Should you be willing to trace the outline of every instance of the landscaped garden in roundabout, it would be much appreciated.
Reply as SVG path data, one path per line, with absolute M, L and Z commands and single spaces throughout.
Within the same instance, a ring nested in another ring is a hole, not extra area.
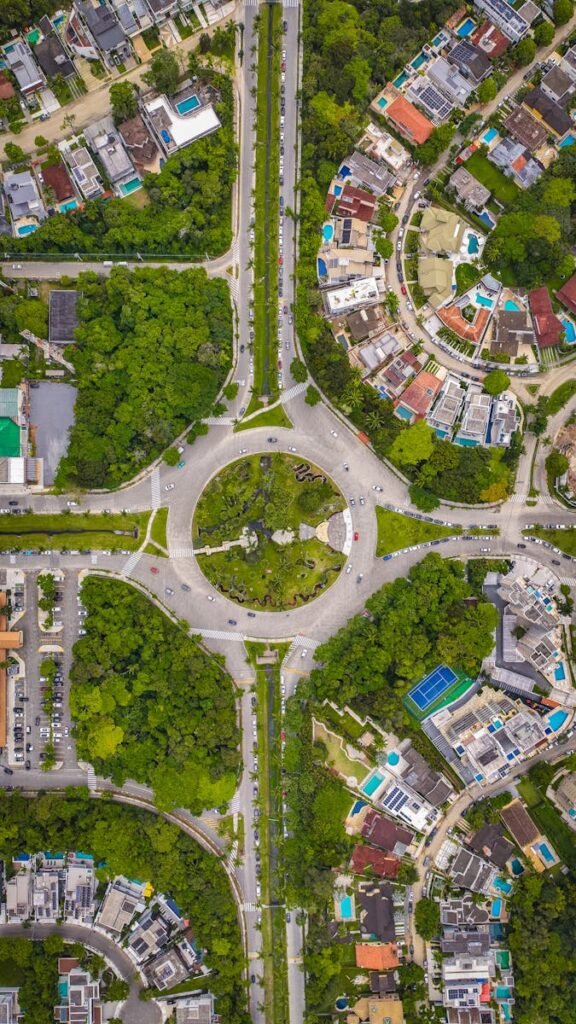
M 274 453 L 245 457 L 227 466 L 207 485 L 197 505 L 193 525 L 193 543 L 198 563 L 203 573 L 220 592 L 241 605 L 261 610 L 278 611 L 297 607 L 317 597 L 334 582 L 345 560 L 341 550 L 346 535 L 341 513 L 346 504 L 342 494 L 323 471 L 302 458 Z

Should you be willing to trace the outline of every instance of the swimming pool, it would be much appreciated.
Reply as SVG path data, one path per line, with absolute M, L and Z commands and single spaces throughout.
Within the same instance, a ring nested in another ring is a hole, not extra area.
M 377 770 L 372 773 L 361 787 L 362 792 L 367 796 L 370 797 L 376 792 L 384 780 L 384 776 Z
M 317 261 L 318 276 L 323 277 L 327 277 L 327 268 L 325 260 L 318 256 Z
M 504 304 L 505 311 L 521 311 L 521 307 L 515 302 L 511 300 L 507 300 Z
M 140 178 L 134 178 L 127 182 L 120 185 L 120 190 L 123 196 L 128 195 L 137 190 L 142 186 L 142 182 Z
M 570 320 L 566 319 L 561 319 L 561 322 L 564 328 L 565 342 L 569 344 L 573 344 L 576 339 L 576 329 L 574 325 Z
M 497 898 L 492 901 L 491 910 L 491 917 L 498 919 L 501 917 L 502 907 L 502 898 Z
M 509 950 L 503 949 L 499 949 L 495 951 L 495 957 L 497 965 L 503 970 L 509 970 L 511 961 L 510 958 L 510 954 Z
M 490 229 L 492 229 L 495 227 L 496 223 L 495 219 L 489 214 L 487 210 L 483 210 L 478 216 L 481 221 Z
M 496 986 L 496 998 L 500 1000 L 505 1000 L 510 999 L 512 995 L 512 991 L 509 987 L 505 986 Z
M 350 896 L 346 895 L 340 899 L 339 910 L 342 920 L 352 920 L 354 915 L 353 912 L 353 905 L 352 900 Z
M 559 663 L 554 670 L 554 677 L 556 681 L 564 681 L 566 677 L 563 663 Z
M 422 52 L 411 62 L 410 66 L 415 70 L 417 70 L 429 59 L 428 55 Z
M 383 109 L 387 106 L 388 102 L 388 100 L 384 97 L 380 97 L 380 99 L 378 99 L 377 104 L 381 109 Z
M 503 1017 L 506 1022 L 512 1021 L 512 1013 L 511 1008 L 506 1002 L 501 1008 Z
M 397 766 L 400 760 L 400 756 L 396 751 L 391 751 L 387 756 L 387 763 L 392 766 Z
M 505 895 L 509 895 L 513 887 L 512 883 L 504 879 L 498 877 L 494 883 L 494 888 Z
M 349 1005 L 349 999 L 345 996 L 339 996 L 335 1001 L 335 1006 L 337 1010 L 342 1011 L 346 1010 Z
M 552 712 L 549 717 L 548 720 L 550 726 L 554 731 L 558 731 L 564 724 L 568 717 L 568 712 L 561 709 L 557 709 Z
M 482 141 L 488 144 L 493 141 L 496 136 L 498 135 L 498 131 L 495 127 L 491 127 L 484 133 L 482 137 Z
M 479 293 L 476 293 L 476 302 L 481 306 L 487 308 L 492 308 L 494 304 L 493 300 L 483 296 Z
M 181 115 L 184 115 L 199 107 L 201 102 L 195 94 L 175 104 L 177 112 Z
M 456 33 L 459 37 L 464 38 L 471 34 L 475 26 L 475 21 L 469 17 L 457 27 Z
M 322 235 L 324 243 L 328 243 L 332 240 L 334 233 L 334 226 L 330 223 L 325 223 L 322 228 Z
M 65 213 L 70 212 L 78 208 L 78 204 L 77 200 L 73 199 L 63 203 L 60 207 L 60 212 Z
M 564 148 L 572 145 L 576 143 L 576 137 L 571 134 L 564 139 L 559 143 L 559 148 Z
M 338 197 L 342 194 L 343 188 L 339 185 L 335 185 L 334 188 L 334 194 L 337 198 Z
M 543 859 L 547 863 L 554 863 L 555 859 L 549 848 L 546 843 L 543 842 L 538 845 L 539 852 Z
M 408 73 L 404 71 L 399 74 L 397 78 L 393 80 L 393 84 L 396 88 L 400 88 L 408 79 Z
M 38 225 L 29 224 L 18 227 L 17 232 L 19 236 L 26 236 L 32 233 L 37 230 Z
M 472 439 L 466 438 L 456 438 L 455 443 L 462 447 L 476 447 L 480 443 Z M 482 776 L 476 780 L 481 782 Z
M 411 420 L 415 414 L 408 409 L 400 405 L 396 409 L 396 415 L 400 418 L 406 420 Z
M 475 254 L 479 252 L 479 237 L 471 233 L 468 237 L 468 246 L 467 248 L 468 254 Z
M 516 877 L 520 875 L 524 872 L 524 868 L 522 864 L 518 858 L 514 858 L 511 863 L 511 867 L 512 873 Z

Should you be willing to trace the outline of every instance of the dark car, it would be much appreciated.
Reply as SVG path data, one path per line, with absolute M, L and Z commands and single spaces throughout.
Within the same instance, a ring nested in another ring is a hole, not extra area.
M 520 543 L 518 543 L 517 546 L 520 549 L 524 549 L 526 548 L 526 544 Z
M 9 500 L 8 504 L 11 506 L 16 506 L 20 503 L 16 500 Z
M 253 612 L 248 612 L 248 617 L 254 618 L 257 615 Z
M 229 619 L 228 622 L 228 624 L 233 625 L 237 625 L 237 620 Z
M 185 584 L 181 584 L 181 589 L 184 591 L 189 592 L 191 591 L 191 587 L 189 585 Z
M 252 984 L 255 984 L 256 982 L 256 977 L 253 973 L 250 977 L 250 980 Z
M 4 773 L 8 775 L 12 775 L 14 774 L 13 770 L 7 767 L 4 767 Z
M 26 770 L 30 770 L 31 768 L 31 764 L 30 760 L 26 760 L 25 763 L 25 768 Z
M 279 440 L 275 437 L 268 437 L 267 439 L 268 443 L 277 443 L 277 440 Z
M 556 559 L 553 559 L 551 563 L 558 566 L 562 564 L 561 563 L 560 560 Z
M 245 350 L 245 346 L 246 345 L 242 344 L 240 346 L 240 351 L 242 354 Z

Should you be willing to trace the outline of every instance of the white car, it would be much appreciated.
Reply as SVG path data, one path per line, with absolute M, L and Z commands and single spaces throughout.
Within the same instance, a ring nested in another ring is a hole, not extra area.
M 212 595 L 207 595 L 207 599 L 212 602 L 213 602 L 216 600 L 214 596 Z
M 175 485 L 174 483 L 170 483 L 166 485 L 165 484 L 164 490 L 167 491 L 174 489 Z
M 331 435 L 334 437 L 338 437 L 338 433 L 336 431 L 332 430 L 331 431 Z

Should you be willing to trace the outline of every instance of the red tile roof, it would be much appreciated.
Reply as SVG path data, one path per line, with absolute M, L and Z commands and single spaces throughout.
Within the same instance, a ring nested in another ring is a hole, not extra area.
M 370 193 L 350 185 L 345 185 L 338 202 L 337 213 L 338 216 L 351 216 L 367 223 L 371 221 L 377 208 L 377 197 Z
M 363 873 L 367 868 L 371 868 L 374 874 L 379 877 L 393 879 L 397 877 L 400 861 L 397 857 L 388 855 L 382 851 L 369 846 L 356 846 L 353 851 L 351 862 L 351 868 L 354 873 Z
M 576 313 L 576 273 L 556 292 L 557 297 L 562 303 L 564 305 L 573 312 Z
M 6 76 L 2 73 L 0 73 L 0 102 L 11 98 L 15 96 L 15 92 L 14 88 L 12 84 Z
M 364 838 L 369 840 L 372 844 L 386 851 L 393 852 L 397 844 L 406 847 L 410 844 L 413 838 L 413 834 L 405 828 L 395 824 L 373 810 L 369 808 L 364 820 L 361 831 Z
M 502 55 L 509 45 L 509 40 L 503 33 L 488 21 L 484 21 L 480 27 L 473 32 L 470 38 L 471 42 L 480 47 L 484 53 L 492 59 L 496 59 Z
M 399 966 L 400 962 L 397 955 L 397 948 L 395 943 L 363 943 L 355 945 L 356 963 L 357 966 L 373 970 L 382 970 L 393 969 Z
M 471 342 L 478 342 L 482 338 L 492 311 L 484 307 L 480 308 L 477 313 L 472 324 L 463 317 L 461 309 L 456 305 L 451 305 L 438 309 L 436 312 L 440 320 L 460 337 Z
M 425 143 L 433 131 L 433 124 L 407 100 L 402 96 L 398 96 L 386 110 L 386 115 L 406 138 L 418 144 Z
M 551 347 L 559 343 L 564 331 L 563 325 L 553 312 L 550 296 L 547 287 L 543 286 L 529 293 L 528 297 L 530 310 L 532 315 L 537 342 L 540 347 Z
M 411 411 L 417 419 L 423 419 L 429 410 L 442 385 L 442 380 L 427 371 L 422 371 L 410 384 L 400 397 L 394 403 L 396 408 L 400 404 Z
M 75 193 L 71 182 L 65 167 L 63 163 L 52 165 L 46 165 L 42 167 L 42 174 L 45 186 L 52 190 L 57 201 L 63 202 L 74 197 Z

